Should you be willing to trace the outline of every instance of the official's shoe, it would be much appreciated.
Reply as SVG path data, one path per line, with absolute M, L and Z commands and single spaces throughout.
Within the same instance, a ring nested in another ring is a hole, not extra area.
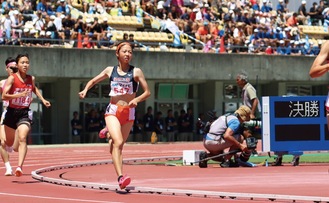
M 272 163 L 271 166 L 282 166 L 282 157 L 277 157 L 275 161 L 275 162 Z
M 298 156 L 294 156 L 292 162 L 290 163 L 294 166 L 298 166 L 299 164 L 300 157 Z
M 227 160 L 221 163 L 220 164 L 221 167 L 226 168 L 235 167 L 239 167 L 239 164 L 236 162 L 231 160 Z
M 131 180 L 131 178 L 129 176 L 125 175 L 121 177 L 119 181 L 119 185 L 120 189 L 124 189 L 130 184 Z

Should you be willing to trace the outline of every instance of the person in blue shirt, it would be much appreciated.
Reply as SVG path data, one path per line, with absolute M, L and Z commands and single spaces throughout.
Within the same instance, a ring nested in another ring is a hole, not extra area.
M 276 50 L 276 53 L 280 55 L 287 55 L 287 47 L 285 47 L 285 43 L 284 40 L 280 40 L 279 43 L 279 45 Z
M 4 14 L 5 11 L 8 11 L 13 9 L 14 7 L 11 3 L 5 0 L 4 0 L 1 5 L 1 8 L 0 13 Z
M 260 7 L 261 8 L 258 1 L 257 0 L 257 4 L 256 2 L 252 7 L 253 10 L 256 11 L 260 11 Z
M 277 7 L 276 8 L 277 14 L 283 15 L 285 12 L 285 8 L 283 2 L 283 0 L 279 0 L 278 3 Z
M 313 48 L 314 48 L 314 54 L 317 55 L 319 54 L 322 46 L 322 42 L 320 41 L 319 41 L 317 47 L 315 44 Z
M 257 29 L 258 28 L 254 29 L 254 33 L 251 35 L 249 40 L 251 41 L 249 42 L 257 41 L 259 38 L 259 34 L 258 36 L 259 30 Z
M 39 11 L 41 11 L 43 16 L 50 15 L 48 16 L 52 15 L 55 15 L 55 12 L 53 12 L 51 6 L 48 6 L 46 0 L 41 0 L 37 5 L 37 6 L 36 10 Z
M 263 7 L 262 5 L 261 10 L 263 13 L 267 13 L 273 10 L 272 7 L 271 7 L 267 4 L 267 0 L 263 0 Z
M 60 3 L 56 10 L 56 12 L 61 13 L 65 15 L 69 14 L 70 13 L 70 9 L 68 5 L 66 4 L 65 0 L 60 0 Z
M 291 43 L 291 55 L 301 55 L 301 51 L 299 45 L 299 41 L 295 41 L 292 45 Z
M 277 26 L 276 31 L 274 34 L 274 39 L 281 40 L 283 40 L 283 35 L 281 31 L 282 31 L 282 28 L 278 27 Z

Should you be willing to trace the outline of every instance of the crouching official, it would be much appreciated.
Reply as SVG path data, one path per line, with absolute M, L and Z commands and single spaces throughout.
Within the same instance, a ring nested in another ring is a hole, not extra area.
M 250 131 L 246 128 L 244 128 L 243 123 L 250 120 L 251 111 L 249 107 L 242 105 L 233 114 L 229 114 L 225 115 L 219 117 L 210 124 L 209 132 L 205 133 L 203 141 L 204 146 L 208 151 L 209 153 L 204 152 L 200 157 L 200 159 L 218 155 L 224 153 L 224 150 L 228 149 L 228 151 L 235 151 L 239 150 L 242 152 L 238 155 L 236 155 L 234 160 L 231 159 L 234 153 L 219 157 L 213 160 L 221 162 L 220 167 L 237 167 L 241 165 L 240 162 L 247 162 L 251 154 L 250 147 L 244 144 L 244 140 L 250 137 L 251 135 Z M 250 144 L 256 146 L 258 141 Z

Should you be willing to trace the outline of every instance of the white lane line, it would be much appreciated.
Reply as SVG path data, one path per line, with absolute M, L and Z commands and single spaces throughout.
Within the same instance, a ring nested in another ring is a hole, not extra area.
M 83 202 L 87 202 L 104 203 L 123 203 L 121 202 L 114 202 L 93 200 L 79 199 L 65 198 L 49 197 L 42 196 L 28 195 L 19 194 L 5 193 L 0 192 L 0 195 L 9 196 L 20 197 L 33 198 L 44 199 L 57 200 L 66 201 Z

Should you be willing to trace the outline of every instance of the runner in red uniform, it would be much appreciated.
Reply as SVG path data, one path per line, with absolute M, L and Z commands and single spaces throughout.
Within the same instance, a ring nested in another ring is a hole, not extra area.
M 6 143 L 7 146 L 13 146 L 14 150 L 19 152 L 18 163 L 18 167 L 16 168 L 15 175 L 19 177 L 23 174 L 22 169 L 23 164 L 26 156 L 27 151 L 27 147 L 26 138 L 30 131 L 32 119 L 32 115 L 29 110 L 30 105 L 32 101 L 32 91 L 41 99 L 43 103 L 46 107 L 50 107 L 50 103 L 42 97 L 40 93 L 35 87 L 35 77 L 27 74 L 29 67 L 29 58 L 27 54 L 21 54 L 16 57 L 16 61 L 18 69 L 18 72 L 11 75 L 7 79 L 5 87 L 2 94 L 2 100 L 8 100 L 9 104 L 3 123 L 5 125 Z M 16 131 L 18 133 L 15 135 Z

